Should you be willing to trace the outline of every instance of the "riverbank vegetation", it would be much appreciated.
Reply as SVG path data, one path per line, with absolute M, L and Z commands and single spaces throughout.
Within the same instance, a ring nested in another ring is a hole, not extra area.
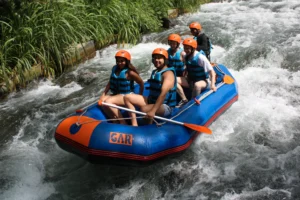
M 64 66 L 63 61 L 68 59 L 72 53 L 69 48 L 72 46 L 92 40 L 96 42 L 98 49 L 113 43 L 130 43 L 134 44 L 138 42 L 143 34 L 150 32 L 159 30 L 162 25 L 162 19 L 167 17 L 168 9 L 173 8 L 177 8 L 189 11 L 194 11 L 198 9 L 200 4 L 208 2 L 207 0 L 157 0 L 153 1 L 135 0 L 24 0 L 0 0 L 0 83 L 4 87 L 12 89 L 11 85 L 24 85 L 26 82 L 26 73 L 34 66 L 40 66 L 42 72 L 42 76 L 49 77 L 53 77 L 60 74 L 64 71 Z

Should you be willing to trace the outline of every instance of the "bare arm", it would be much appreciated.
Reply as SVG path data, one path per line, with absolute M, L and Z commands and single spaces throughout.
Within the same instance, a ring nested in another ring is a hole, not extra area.
M 138 83 L 140 87 L 139 94 L 142 95 L 143 95 L 144 87 L 144 83 L 140 76 L 135 72 L 131 70 L 129 70 L 128 75 L 128 77 L 129 79 L 134 81 Z
M 217 90 L 215 85 L 216 75 L 214 69 L 213 69 L 209 71 L 210 75 L 211 83 L 211 88 L 214 92 L 215 91 Z
M 180 57 L 181 55 L 181 62 L 182 60 L 184 64 L 184 68 L 183 77 L 186 77 L 187 76 L 187 72 L 185 62 L 186 55 L 185 51 L 182 51 Z
M 185 51 L 182 51 L 180 55 L 181 62 L 182 60 L 185 64 L 185 57 L 186 55 Z
M 163 103 L 166 96 L 169 91 L 170 90 L 174 87 L 175 77 L 173 72 L 171 71 L 166 71 L 162 76 L 163 83 L 162 84 L 161 92 L 156 102 L 150 111 L 153 115 L 154 116 L 156 112 L 160 107 Z
M 214 92 L 215 91 L 217 90 L 215 86 L 216 75 L 214 70 L 212 66 L 208 60 L 205 55 L 200 54 L 198 62 L 199 65 L 204 67 L 207 72 L 209 73 L 211 82 L 211 88 Z

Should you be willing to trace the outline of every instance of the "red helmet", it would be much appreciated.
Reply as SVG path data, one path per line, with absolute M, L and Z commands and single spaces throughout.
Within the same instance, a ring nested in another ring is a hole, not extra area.
M 187 38 L 183 41 L 183 45 L 186 45 L 190 46 L 195 49 L 197 48 L 197 41 L 192 38 Z
M 165 49 L 161 48 L 157 48 L 153 50 L 155 51 L 152 52 L 152 55 L 156 55 L 154 54 L 161 55 L 162 55 L 166 58 L 164 59 L 168 59 L 168 53 Z
M 201 25 L 197 22 L 192 22 L 189 26 L 190 29 L 196 29 L 201 31 L 202 29 Z
M 181 41 L 181 37 L 177 34 L 170 34 L 168 38 L 168 41 L 174 41 L 178 43 L 182 42 Z
M 122 50 L 118 51 L 115 55 L 115 58 L 120 57 L 127 59 L 129 62 L 131 60 L 131 56 L 130 53 L 124 50 Z

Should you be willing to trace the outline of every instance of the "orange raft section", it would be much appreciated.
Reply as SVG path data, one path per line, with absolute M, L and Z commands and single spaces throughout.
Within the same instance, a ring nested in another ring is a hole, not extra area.
M 56 134 L 58 134 L 67 138 L 71 139 L 71 140 L 88 147 L 90 140 L 92 134 L 97 125 L 101 123 L 101 121 L 94 121 L 96 120 L 85 116 L 78 117 L 80 116 L 72 116 L 62 121 L 58 126 L 56 130 Z M 81 124 L 78 131 L 77 132 L 72 134 L 70 131 L 72 125 L 73 126 L 77 126 L 76 123 L 77 123 Z

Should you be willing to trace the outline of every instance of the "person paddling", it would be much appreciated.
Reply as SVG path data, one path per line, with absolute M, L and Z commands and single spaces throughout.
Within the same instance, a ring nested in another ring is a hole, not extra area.
M 136 69 L 131 63 L 131 56 L 129 52 L 124 50 L 120 50 L 115 54 L 116 64 L 117 65 L 113 66 L 109 81 L 108 82 L 101 96 L 100 95 L 100 100 L 107 103 L 115 104 L 119 106 L 123 106 L 125 105 L 124 101 L 123 96 L 127 94 L 133 93 L 134 86 L 134 82 L 138 83 L 140 87 L 139 94 L 143 95 L 144 87 L 144 83 Z M 126 124 L 125 120 L 121 119 L 122 116 L 119 110 L 115 108 L 103 106 L 102 108 L 109 118 L 120 118 L 119 122 L 122 124 Z M 111 93 L 107 95 L 110 90 Z

